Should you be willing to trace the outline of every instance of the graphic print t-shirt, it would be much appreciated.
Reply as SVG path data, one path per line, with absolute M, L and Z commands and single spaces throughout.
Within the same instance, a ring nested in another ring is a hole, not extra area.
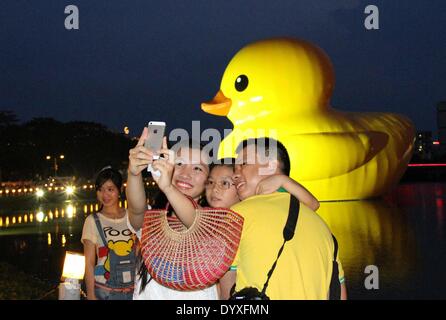
M 97 229 L 93 214 L 89 215 L 86 219 L 84 224 L 81 242 L 88 240 L 95 244 L 97 257 L 97 261 L 95 269 L 95 281 L 100 283 L 105 284 L 110 275 L 110 262 L 109 251 L 112 250 L 118 255 L 122 257 L 129 255 L 135 242 L 135 236 L 127 225 L 127 213 L 122 219 L 111 219 L 106 217 L 101 213 L 98 214 L 107 242 L 108 243 L 104 244 Z

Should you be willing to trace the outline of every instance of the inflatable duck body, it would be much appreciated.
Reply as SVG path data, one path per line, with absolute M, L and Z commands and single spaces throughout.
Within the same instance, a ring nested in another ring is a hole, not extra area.
M 285 38 L 260 41 L 246 46 L 235 55 L 224 72 L 220 90 L 212 101 L 202 104 L 202 109 L 211 114 L 228 117 L 234 126 L 233 131 L 221 143 L 219 150 L 219 158 L 228 157 L 235 157 L 235 149 L 243 139 L 268 136 L 279 140 L 287 148 L 291 163 L 291 171 L 290 176 L 307 188 L 321 201 L 362 199 L 380 196 L 397 184 L 403 174 L 412 155 L 415 136 L 415 129 L 410 120 L 402 115 L 387 113 L 365 113 L 343 112 L 336 110 L 330 106 L 330 99 L 334 86 L 334 71 L 328 56 L 319 48 L 305 41 Z

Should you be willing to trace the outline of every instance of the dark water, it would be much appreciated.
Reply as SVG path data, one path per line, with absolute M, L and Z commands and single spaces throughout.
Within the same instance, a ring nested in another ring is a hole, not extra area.
M 380 200 L 322 203 L 318 212 L 328 224 L 337 238 L 340 246 L 340 255 L 344 267 L 350 299 L 446 299 L 446 231 L 445 220 L 446 184 L 430 183 L 406 183 L 401 185 L 393 192 Z M 52 282 L 57 283 L 61 275 L 64 255 L 66 250 L 82 252 L 80 240 L 83 223 L 86 216 L 95 210 L 95 199 L 71 200 L 60 199 L 54 202 L 38 204 L 31 202 L 17 202 L 9 203 L 0 197 L 0 261 L 6 261 L 21 270 Z M 364 283 L 367 276 L 364 269 L 369 265 L 377 266 L 379 273 L 379 289 L 366 289 Z M 43 222 L 36 221 L 38 210 L 43 212 Z

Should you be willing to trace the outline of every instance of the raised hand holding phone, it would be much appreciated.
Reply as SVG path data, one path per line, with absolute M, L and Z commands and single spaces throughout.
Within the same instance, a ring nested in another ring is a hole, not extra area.
M 140 137 L 136 146 L 129 151 L 129 173 L 135 176 L 141 175 L 141 171 L 147 168 L 148 164 L 152 162 L 152 156 L 153 156 L 151 151 L 144 147 L 144 143 L 148 136 L 148 130 L 146 126 L 143 131 Z

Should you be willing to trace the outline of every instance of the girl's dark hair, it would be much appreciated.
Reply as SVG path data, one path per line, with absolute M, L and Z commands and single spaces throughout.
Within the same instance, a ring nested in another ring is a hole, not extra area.
M 140 262 L 140 267 L 138 273 L 141 280 L 140 293 L 144 291 L 147 285 L 152 279 L 148 273 L 147 267 L 142 256 L 140 251 L 138 259 Z M 205 144 L 192 139 L 186 140 L 181 140 L 172 147 L 168 147 L 176 152 L 183 147 L 187 147 L 191 149 L 199 149 L 201 152 L 204 148 Z M 154 199 L 152 209 L 163 209 L 166 207 L 168 200 L 164 193 L 159 190 Z M 204 196 L 202 196 L 198 203 L 200 206 L 204 207 L 209 206 Z M 173 214 L 172 208 L 170 205 L 167 215 L 170 216 Z M 212 164 L 206 163 L 211 171 Z
M 112 168 L 111 166 L 107 166 L 99 171 L 96 176 L 95 186 L 95 190 L 98 191 L 106 181 L 111 180 L 116 187 L 121 191 L 123 180 L 121 173 L 117 170 Z
M 214 161 L 213 164 L 212 162 L 209 168 L 211 173 L 213 168 L 220 166 L 223 166 L 228 167 L 234 169 L 235 167 L 235 158 L 225 158 Z

